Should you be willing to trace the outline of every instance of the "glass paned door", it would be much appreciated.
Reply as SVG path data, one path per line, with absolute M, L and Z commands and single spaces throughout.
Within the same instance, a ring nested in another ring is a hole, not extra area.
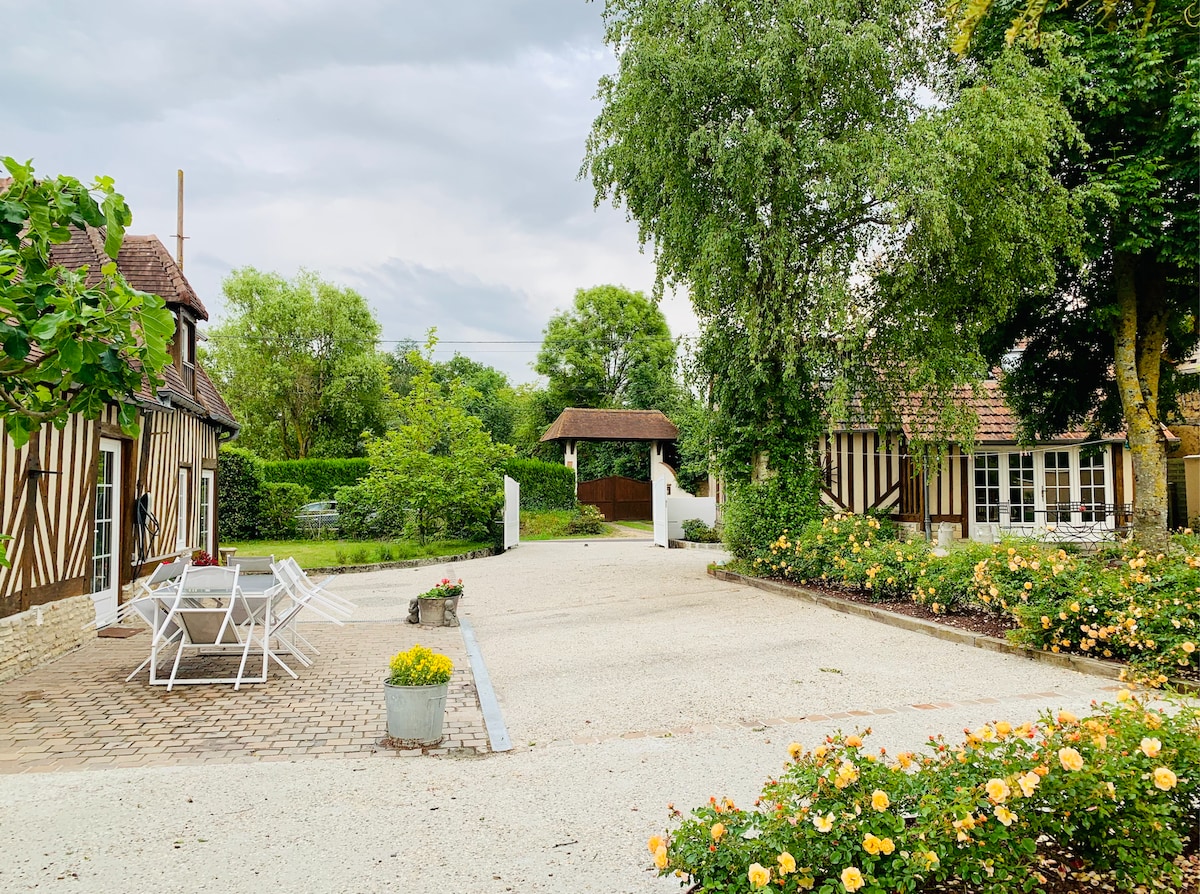
M 1071 496 L 1070 490 L 1069 451 L 1048 451 L 1044 458 L 1044 495 L 1047 511 L 1047 519 L 1048 523 L 1070 522 Z
M 1105 458 L 1103 453 L 1080 456 L 1080 495 L 1082 522 L 1103 522 L 1106 517 L 1105 505 L 1107 501 Z
M 1000 480 L 999 453 L 981 453 L 974 456 L 975 522 L 999 522 Z
M 212 555 L 213 551 L 212 533 L 213 529 L 214 475 L 213 471 L 201 471 L 198 499 L 199 505 L 199 540 L 200 548 Z
M 1033 523 L 1035 518 L 1035 496 L 1034 457 L 1032 453 L 1013 453 L 1008 455 L 1008 484 L 1010 511 L 1010 521 L 1015 524 Z
M 98 627 L 112 623 L 117 616 L 120 558 L 120 468 L 121 446 L 119 442 L 102 438 L 96 468 L 92 576 L 92 597 L 96 610 Z

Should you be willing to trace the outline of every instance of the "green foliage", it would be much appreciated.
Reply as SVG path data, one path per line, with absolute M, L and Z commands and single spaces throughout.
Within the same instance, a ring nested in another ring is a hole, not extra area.
M 609 530 L 599 510 L 593 506 L 584 504 L 574 510 L 521 511 L 521 540 L 547 540 L 573 537 L 605 535 Z
M 819 508 L 815 476 L 806 475 L 787 476 L 780 474 L 759 482 L 747 482 L 730 484 L 723 517 L 723 537 L 726 545 L 735 558 L 751 559 L 772 542 L 783 532 L 798 530 L 818 516 Z
M 18 448 L 26 443 L 31 433 L 48 421 L 61 428 L 72 414 L 98 419 L 107 404 L 118 402 L 118 420 L 124 432 L 135 435 L 139 429 L 136 405 L 131 401 L 146 380 L 154 384 L 170 359 L 167 345 L 174 336 L 174 318 L 161 298 L 134 290 L 114 264 L 132 214 L 108 177 L 98 177 L 90 188 L 69 175 L 37 180 L 31 164 L 4 157 L 2 161 L 13 182 L 0 192 L 0 423 Z M 96 271 L 66 269 L 51 262 L 51 246 L 69 241 L 72 231 L 90 227 L 104 228 L 104 252 L 111 260 Z
M 1085 871 L 1109 872 L 1121 891 L 1161 883 L 1179 885 L 1180 873 L 1173 860 L 1182 850 L 1193 802 L 1200 792 L 1200 710 L 1182 701 L 1166 710 L 1128 698 L 1123 703 L 1102 705 L 1083 721 L 1066 712 L 1021 725 L 999 720 L 968 733 L 961 746 L 933 737 L 923 754 L 868 752 L 862 736 L 835 734 L 810 750 L 793 742 L 784 774 L 766 783 L 752 810 L 713 797 L 670 833 L 649 840 L 659 874 L 682 873 L 701 892 L 747 891 L 771 883 L 771 890 L 837 892 L 917 891 L 932 886 L 999 894 L 1036 890 L 1041 857 L 1067 855 Z
M 456 382 L 463 391 L 462 404 L 467 413 L 479 419 L 494 441 L 501 443 L 514 443 L 514 433 L 521 411 L 521 399 L 510 383 L 506 375 L 494 368 L 456 353 L 449 361 L 431 361 L 433 380 L 446 388 Z M 418 346 L 412 342 L 401 342 L 387 359 L 391 369 L 393 390 L 402 398 L 409 393 L 416 370 L 409 361 L 409 353 Z
M 685 540 L 695 542 L 720 542 L 721 536 L 719 532 L 699 519 L 684 519 L 681 524 Z
M 361 554 L 365 563 L 401 561 L 466 554 L 482 548 L 485 544 L 475 541 L 454 540 L 450 541 L 431 541 L 425 544 L 419 544 L 412 541 L 375 541 L 319 540 L 305 538 L 280 541 L 266 541 L 260 540 L 223 542 L 223 546 L 237 547 L 242 555 L 274 555 L 278 557 L 293 557 L 304 568 L 323 568 L 349 565 L 351 553 Z
M 614 476 L 622 476 L 642 481 L 648 480 L 650 466 L 650 443 L 643 441 L 626 442 L 620 441 L 577 442 L 578 475 L 579 481 L 589 481 Z
M 452 580 L 448 578 L 443 578 L 440 582 L 428 590 L 419 594 L 419 598 L 443 598 L 462 597 L 464 588 L 462 579 Z
M 204 356 L 206 366 L 242 424 L 241 441 L 260 455 L 274 459 L 362 456 L 364 432 L 381 433 L 387 424 L 390 392 L 386 359 L 375 348 L 381 330 L 365 300 L 356 292 L 324 282 L 314 273 L 302 270 L 293 280 L 245 267 L 230 274 L 223 283 L 227 315 L 222 323 L 211 330 Z
M 445 386 L 435 381 L 431 360 L 414 350 L 407 359 L 414 369 L 409 392 L 396 405 L 399 423 L 395 429 L 367 443 L 371 472 L 356 486 L 339 489 L 337 497 L 345 531 L 353 536 L 398 536 L 403 533 L 423 543 L 430 538 L 463 536 L 472 539 L 486 540 L 495 537 L 494 522 L 503 504 L 502 476 L 505 462 L 512 456 L 512 447 L 494 443 L 479 419 L 467 413 L 463 405 L 470 392 L 456 380 Z
M 364 458 L 343 459 L 316 459 L 267 461 L 262 464 L 264 479 L 268 482 L 289 482 L 306 487 L 314 499 L 331 499 L 338 488 L 356 484 L 369 472 L 369 462 Z
M 519 483 L 521 509 L 532 511 L 561 509 L 570 510 L 576 506 L 576 487 L 575 472 L 561 463 L 514 457 L 505 464 L 504 473 Z
M 576 512 L 567 525 L 566 532 L 569 536 L 590 535 L 600 535 L 606 531 L 603 515 L 596 506 L 588 504 L 581 504 Z
M 608 407 L 655 409 L 672 398 L 675 345 L 661 311 L 641 293 L 616 286 L 606 285 L 577 290 L 572 310 L 553 316 L 547 325 L 535 369 L 548 378 L 548 392 L 559 407 L 603 408 Z
M 261 520 L 261 496 L 264 482 L 262 462 L 249 451 L 238 447 L 224 447 L 219 451 L 217 481 L 218 536 L 222 542 L 254 539 L 258 537 Z
M 289 482 L 264 482 L 260 495 L 258 536 L 267 539 L 284 539 L 295 536 L 297 529 L 295 514 L 310 499 L 311 493 L 307 487 Z
M 779 527 L 780 534 L 752 556 L 754 572 L 800 583 L 813 582 L 867 594 L 876 600 L 910 600 L 928 605 L 937 615 L 970 608 L 1011 618 L 1020 626 L 1010 636 L 1017 642 L 1043 651 L 1068 652 L 1128 662 L 1137 678 L 1158 686 L 1170 676 L 1200 676 L 1200 542 L 1192 535 L 1177 535 L 1165 553 L 1114 547 L 1094 554 L 1070 552 L 1062 546 L 1015 539 L 996 544 L 959 543 L 944 557 L 935 556 L 923 538 L 900 542 L 886 522 L 863 516 L 838 514 L 807 523 L 802 529 Z

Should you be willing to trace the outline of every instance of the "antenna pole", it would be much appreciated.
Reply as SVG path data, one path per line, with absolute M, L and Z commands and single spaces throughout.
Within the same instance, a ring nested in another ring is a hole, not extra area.
M 176 261 L 178 268 L 182 272 L 184 264 L 184 175 L 183 169 L 177 169 L 177 231 L 176 238 L 177 242 Z

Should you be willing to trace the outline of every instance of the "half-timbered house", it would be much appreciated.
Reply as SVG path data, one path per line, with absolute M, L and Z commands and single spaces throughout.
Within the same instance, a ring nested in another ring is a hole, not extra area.
M 947 444 L 938 469 L 921 473 L 908 445 L 922 434 L 923 419 L 902 411 L 900 429 L 889 434 L 865 423 L 839 425 L 821 437 L 818 448 L 822 474 L 821 498 L 828 507 L 861 513 L 873 510 L 919 530 L 928 516 L 932 525 L 950 524 L 955 538 L 991 539 L 1002 533 L 1044 536 L 1066 540 L 1098 540 L 1129 527 L 1134 496 L 1132 466 L 1123 433 L 1094 437 L 1081 430 L 1030 445 L 1020 443 L 1017 417 L 1005 403 L 998 382 L 989 379 L 973 395 L 963 397 L 979 417 L 975 444 L 969 453 L 956 443 Z
M 9 567 L 0 569 L 0 680 L 79 643 L 79 629 L 89 621 L 99 628 L 113 621 L 122 589 L 158 561 L 195 549 L 216 552 L 216 473 L 218 444 L 236 434 L 238 423 L 196 359 L 197 323 L 208 318 L 206 309 L 163 245 L 153 236 L 127 235 L 116 264 L 132 287 L 161 296 L 177 320 L 171 363 L 163 372 L 164 381 L 157 386 L 145 381 L 140 392 L 127 398 L 139 409 L 140 431 L 136 438 L 125 435 L 117 424 L 117 406 L 109 406 L 98 421 L 72 416 L 61 430 L 47 424 L 19 451 L 6 436 L 0 444 L 0 529 L 12 538 L 7 545 Z M 86 267 L 95 280 L 106 258 L 100 231 L 76 231 L 69 242 L 52 247 L 52 261 L 72 269 Z

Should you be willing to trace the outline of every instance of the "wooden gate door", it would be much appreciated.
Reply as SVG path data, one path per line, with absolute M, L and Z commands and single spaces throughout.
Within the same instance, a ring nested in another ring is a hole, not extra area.
M 652 518 L 651 494 L 651 482 L 639 481 L 621 476 L 614 476 L 586 482 L 580 482 L 577 489 L 577 496 L 580 502 L 597 506 L 607 521 L 632 520 L 648 520 Z

